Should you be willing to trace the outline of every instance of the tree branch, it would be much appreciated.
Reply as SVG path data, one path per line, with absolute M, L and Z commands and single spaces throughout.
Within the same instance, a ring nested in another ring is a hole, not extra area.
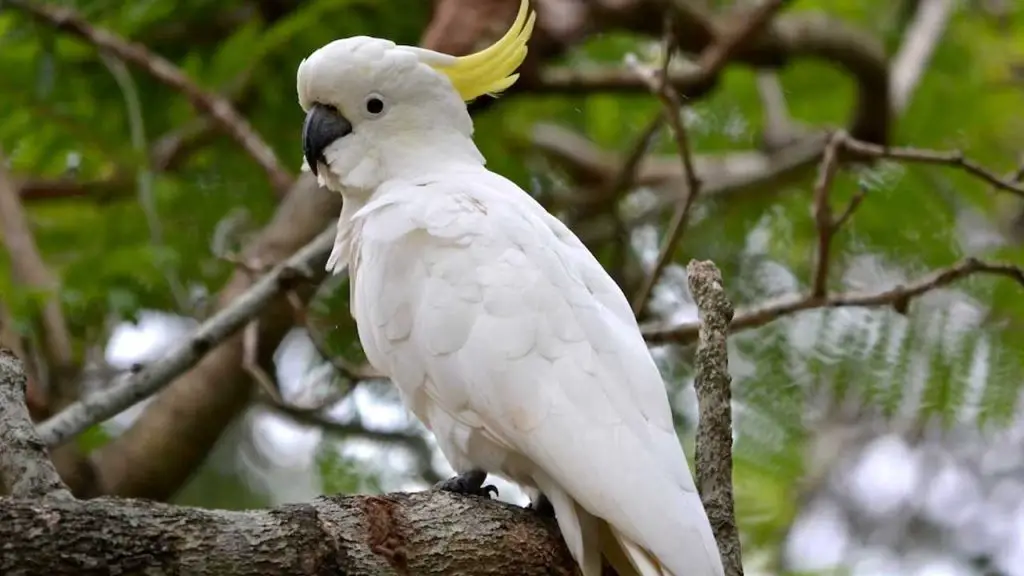
M 893 58 L 891 69 L 891 78 L 892 106 L 895 111 L 902 112 L 909 103 L 911 94 L 926 69 L 924 65 L 928 62 L 956 7 L 955 0 L 920 0 L 912 21 L 905 34 L 900 49 Z
M 638 316 L 642 313 L 656 284 L 681 238 L 694 202 L 700 191 L 701 183 L 694 166 L 689 138 L 681 114 L 682 103 L 678 94 L 668 81 L 668 69 L 674 49 L 674 41 L 671 18 L 666 16 L 665 24 L 666 28 L 662 69 L 657 75 L 643 69 L 637 68 L 636 73 L 644 78 L 649 88 L 660 100 L 674 137 L 687 186 L 686 194 L 680 198 L 653 268 L 632 302 L 633 314 Z M 708 60 L 711 65 L 723 66 L 729 50 L 729 47 L 719 51 L 718 60 Z M 716 45 L 712 45 L 708 50 L 712 51 L 716 50 Z M 705 74 L 712 75 L 713 71 L 708 69 Z
M 102 493 L 164 500 L 173 495 L 205 459 L 227 426 L 250 404 L 253 389 L 251 376 L 242 368 L 244 349 L 241 334 L 237 333 L 211 350 L 193 367 L 180 375 L 150 402 L 129 428 L 90 454 Z M 319 187 L 310 173 L 302 175 L 280 204 L 272 218 L 244 249 L 240 258 L 259 270 L 287 259 L 334 223 L 341 206 L 341 196 Z M 294 327 L 294 312 L 283 290 L 259 310 L 259 353 L 263 364 L 270 362 L 282 339 Z M 218 310 L 229 308 L 252 287 L 254 279 L 248 271 L 237 270 L 218 295 Z M 292 289 L 306 300 L 326 273 L 318 264 L 312 270 L 315 276 Z
M 159 81 L 184 95 L 198 112 L 205 114 L 218 124 L 223 131 L 234 139 L 266 172 L 271 183 L 280 194 L 284 194 L 294 181 L 292 175 L 281 166 L 272 148 L 267 144 L 246 119 L 237 112 L 228 100 L 217 94 L 205 91 L 171 62 L 152 52 L 142 44 L 132 43 L 104 29 L 93 26 L 74 10 L 61 6 L 52 6 L 31 0 L 7 0 L 5 4 L 23 12 L 44 23 L 77 36 L 101 50 L 110 52 L 121 60 L 137 66 Z
M 740 310 L 733 318 L 729 326 L 730 332 L 759 327 L 778 319 L 802 311 L 823 308 L 854 307 L 882 307 L 889 306 L 905 308 L 911 300 L 933 290 L 947 286 L 972 275 L 987 274 L 1006 277 L 1024 286 L 1024 268 L 1007 263 L 987 262 L 974 258 L 966 258 L 951 266 L 930 273 L 913 281 L 875 292 L 845 292 L 819 297 L 808 295 L 783 297 Z M 652 344 L 671 343 L 687 344 L 697 339 L 700 323 L 689 322 L 671 326 L 644 326 L 642 330 L 647 341 Z
M 996 188 L 1013 194 L 1020 197 L 1024 197 L 1024 187 L 1017 183 L 1012 175 L 1008 177 L 1001 177 L 994 172 L 983 167 L 978 163 L 966 157 L 964 152 L 960 150 L 941 151 L 907 147 L 897 147 L 883 146 L 861 141 L 844 136 L 840 144 L 841 148 L 858 156 L 876 159 L 880 158 L 911 163 L 931 164 L 952 167 L 978 178 L 990 184 Z
M 699 408 L 699 421 L 697 429 L 695 462 L 698 488 L 722 557 L 726 576 L 743 576 L 740 541 L 735 517 L 732 480 L 732 447 L 731 378 L 728 369 L 728 352 L 727 345 L 728 327 L 733 315 L 733 308 L 725 293 L 720 272 L 711 261 L 701 262 L 694 260 L 687 267 L 689 288 L 697 304 L 700 319 L 699 342 L 696 354 L 696 375 L 694 384 Z
M 0 154 L 0 227 L 3 231 L 3 240 L 11 260 L 13 275 L 18 282 L 31 289 L 44 292 L 46 297 L 39 311 L 40 326 L 44 343 L 42 347 L 48 368 L 55 377 L 52 381 L 53 389 L 47 390 L 47 396 L 56 396 L 47 401 L 70 401 L 74 396 L 74 390 L 69 388 L 77 374 L 71 340 L 59 299 L 59 283 L 46 265 L 40 253 L 29 225 L 27 213 L 21 203 L 16 188 L 6 169 L 4 157 Z
M 99 576 L 116 573 L 152 575 L 207 574 L 222 576 L 297 576 L 479 574 L 498 576 L 573 576 L 575 567 L 554 523 L 517 506 L 472 496 L 457 496 L 442 491 L 364 496 L 324 496 L 311 503 L 286 505 L 272 510 L 237 512 L 178 507 L 144 501 L 101 498 L 85 501 L 51 502 L 4 498 L 0 502 L 0 572 L 8 576 L 38 575 Z
M 71 498 L 71 494 L 60 478 L 47 453 L 46 447 L 36 433 L 25 403 L 27 380 L 21 361 L 8 349 L 0 347 L 0 489 L 6 488 L 11 495 L 23 498 Z
M 336 233 L 333 227 L 329 227 L 312 241 L 284 262 L 278 265 L 229 306 L 223 309 L 200 326 L 190 338 L 158 361 L 131 375 L 124 381 L 104 391 L 81 400 L 40 425 L 40 435 L 47 444 L 52 446 L 64 443 L 92 425 L 103 421 L 155 393 L 175 378 L 196 364 L 211 349 L 253 320 L 274 297 L 291 289 L 298 282 L 311 280 L 319 274 L 313 270 L 323 266 L 333 244 Z

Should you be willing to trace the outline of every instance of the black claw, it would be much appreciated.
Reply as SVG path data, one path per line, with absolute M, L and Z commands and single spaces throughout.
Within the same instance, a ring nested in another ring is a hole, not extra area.
M 460 494 L 480 496 L 490 498 L 492 493 L 497 498 L 499 491 L 494 485 L 484 485 L 487 476 L 486 472 L 474 470 L 469 472 L 452 477 L 435 485 L 435 489 Z
M 555 512 L 553 506 L 548 498 L 542 493 L 538 495 L 537 499 L 529 504 L 527 508 L 542 516 L 553 518 L 555 517 Z

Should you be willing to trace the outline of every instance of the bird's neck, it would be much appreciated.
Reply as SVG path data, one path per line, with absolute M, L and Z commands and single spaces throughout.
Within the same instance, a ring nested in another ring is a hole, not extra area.
M 414 135 L 396 138 L 386 150 L 387 154 L 382 157 L 382 178 L 380 184 L 395 180 L 412 180 L 420 178 L 426 174 L 442 172 L 449 170 L 484 166 L 486 161 L 471 138 L 455 133 L 440 132 L 429 136 L 421 135 Z
M 383 184 L 396 181 L 419 179 L 425 175 L 469 168 L 482 168 L 486 162 L 472 139 L 454 130 L 440 130 L 428 132 L 409 132 L 396 134 L 384 140 L 368 139 L 360 142 L 356 139 L 346 143 L 347 149 L 340 151 L 337 162 L 332 163 L 327 183 L 329 188 L 341 192 L 347 203 L 364 204 Z

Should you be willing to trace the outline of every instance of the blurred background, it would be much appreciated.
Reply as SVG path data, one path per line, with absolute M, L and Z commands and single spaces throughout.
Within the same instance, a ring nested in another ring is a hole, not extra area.
M 48 4 L 0 1 L 0 307 L 0 342 L 16 351 L 30 367 L 30 402 L 37 421 L 160 357 L 216 310 L 230 305 L 266 267 L 291 255 L 336 219 L 341 201 L 300 172 L 302 115 L 295 93 L 295 67 L 311 51 L 340 36 L 372 35 L 461 55 L 486 45 L 507 29 L 520 0 L 150 0 L 128 3 L 88 0 Z M 800 311 L 734 334 L 729 341 L 734 391 L 736 505 L 748 574 L 1024 575 L 1024 287 L 1004 278 L 977 275 L 914 300 L 875 307 Z M 697 319 L 683 268 L 691 258 L 711 259 L 722 269 L 729 294 L 740 310 L 809 290 L 818 239 L 811 193 L 827 129 L 840 128 L 867 142 L 961 151 L 997 174 L 1013 174 L 1024 158 L 1024 7 L 1009 0 L 801 0 L 789 3 L 712 78 L 694 74 L 694 60 L 719 32 L 743 21 L 756 1 L 671 1 L 679 53 L 668 72 L 685 105 L 683 113 L 702 186 L 684 235 L 641 317 L 646 326 L 691 324 Z M 320 494 L 422 489 L 452 473 L 429 436 L 402 408 L 392 387 L 366 367 L 348 310 L 348 280 L 342 275 L 295 289 L 153 398 L 88 431 L 53 455 L 76 494 L 145 497 L 204 507 L 237 509 L 308 500 Z M 674 207 L 688 189 L 670 129 L 659 126 L 630 186 L 616 186 L 628 158 L 644 140 L 661 105 L 632 65 L 659 66 L 666 3 L 654 0 L 533 0 L 539 20 L 520 82 L 502 98 L 473 104 L 477 142 L 492 169 L 514 180 L 575 229 L 629 295 L 636 294 L 654 265 Z M 861 194 L 864 200 L 832 242 L 828 292 L 878 292 L 973 256 L 1024 264 L 1024 201 L 951 167 L 885 161 L 846 165 L 831 190 L 836 211 Z M 652 346 L 668 383 L 682 442 L 691 456 L 696 416 L 691 341 L 667 338 Z M 225 98 L 250 125 L 255 141 L 202 111 L 209 96 Z M 96 48 L 97 26 L 146 49 L 134 62 L 116 50 Z M 158 80 L 156 54 L 181 70 L 185 84 Z M 502 499 L 526 503 L 515 487 L 499 482 Z M 72 7 L 78 16 L 69 20 L 45 7 Z

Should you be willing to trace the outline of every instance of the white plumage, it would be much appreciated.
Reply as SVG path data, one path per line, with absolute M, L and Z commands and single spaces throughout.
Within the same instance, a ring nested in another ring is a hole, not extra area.
M 515 184 L 487 170 L 466 129 L 465 105 L 449 124 L 435 119 L 451 112 L 452 102 L 444 97 L 415 99 L 408 83 L 425 82 L 420 93 L 439 93 L 433 81 L 451 90 L 444 76 L 424 65 L 377 85 L 319 76 L 316 62 L 331 62 L 330 70 L 351 70 L 370 65 L 352 55 L 354 45 L 368 53 L 366 38 L 345 48 L 336 42 L 305 62 L 298 73 L 302 107 L 325 102 L 351 121 L 352 132 L 330 145 L 317 163 L 321 181 L 346 197 L 328 269 L 350 268 L 351 308 L 368 361 L 397 385 L 406 406 L 431 430 L 452 467 L 460 473 L 481 469 L 542 492 L 552 502 L 562 534 L 585 576 L 600 576 L 602 554 L 625 576 L 721 576 L 723 570 L 718 550 L 673 426 L 666 390 L 624 294 L 574 234 Z M 369 117 L 358 110 L 365 97 L 363 90 L 385 99 L 389 118 Z M 430 126 L 409 128 L 412 113 L 436 116 Z

